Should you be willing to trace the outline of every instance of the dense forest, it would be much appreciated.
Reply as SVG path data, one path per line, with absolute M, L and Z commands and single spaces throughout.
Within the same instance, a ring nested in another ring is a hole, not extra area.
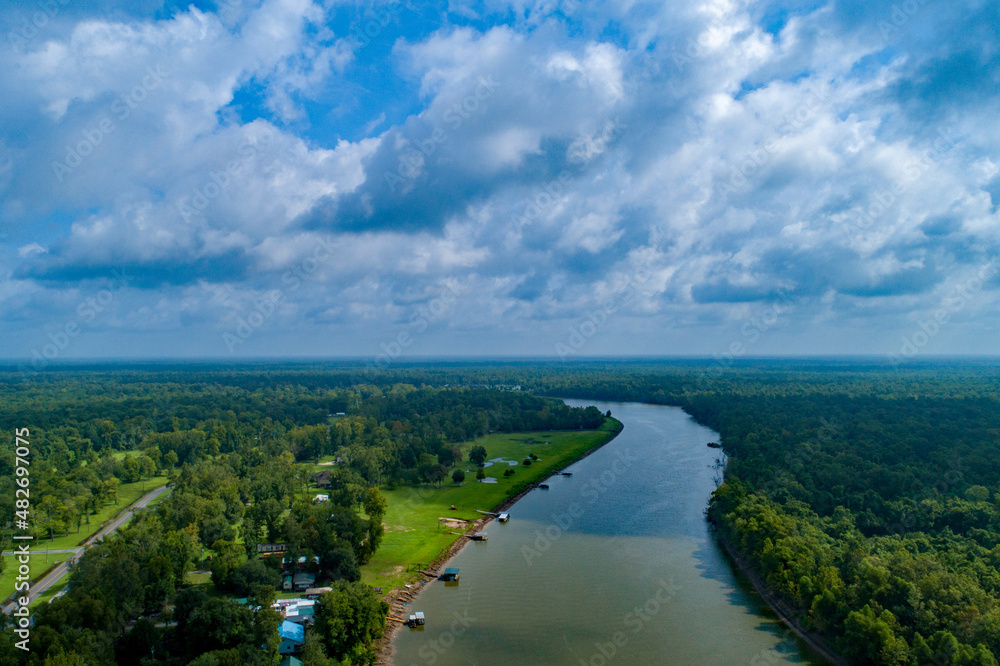
M 377 489 L 406 484 L 440 483 L 461 442 L 488 432 L 597 427 L 602 417 L 596 409 L 572 410 L 543 395 L 678 405 L 721 434 L 729 465 L 706 513 L 719 535 L 810 628 L 852 664 L 995 665 L 1000 654 L 1000 371 L 991 362 L 915 362 L 902 368 L 867 360 L 731 361 L 398 364 L 362 377 L 357 363 L 310 363 L 224 367 L 203 364 L 63 367 L 36 376 L 0 375 L 0 423 L 8 440 L 15 427 L 33 427 L 37 454 L 52 464 L 38 471 L 37 530 L 45 534 L 76 529 L 96 507 L 114 501 L 117 482 L 167 474 L 176 486 L 170 496 L 85 557 L 75 569 L 69 594 L 39 612 L 33 663 L 269 663 L 257 640 L 274 634 L 271 618 L 219 599 L 204 599 L 181 584 L 181 573 L 211 549 L 213 580 L 219 588 L 266 603 L 276 572 L 248 555 L 256 542 L 289 541 L 311 566 L 339 581 L 323 621 L 332 628 L 347 614 L 365 629 L 347 643 L 311 640 L 307 664 L 331 658 L 366 663 L 368 642 L 380 632 L 378 598 L 356 582 L 357 568 L 378 546 L 384 500 Z M 330 496 L 339 518 L 327 522 L 314 505 L 294 499 L 308 477 L 304 461 L 337 456 Z M 0 510 L 12 516 L 11 446 L 0 455 Z M 187 621 L 196 616 L 213 618 L 213 636 L 187 635 L 204 625 Z M 159 627 L 158 615 L 170 603 L 177 626 Z M 12 655 L 9 633 L 0 649 Z M 135 575 L 111 576 L 119 566 Z
M 0 414 L 6 442 L 0 455 L 0 512 L 15 516 L 14 428 L 31 430 L 31 533 L 50 537 L 80 532 L 101 507 L 116 502 L 119 485 L 156 477 L 169 479 L 171 493 L 153 509 L 138 512 L 130 524 L 87 550 L 71 571 L 68 593 L 35 611 L 30 655 L 17 649 L 11 629 L 0 632 L 0 662 L 7 664 L 276 664 L 279 617 L 271 608 L 287 562 L 300 563 L 294 569 L 331 581 L 334 590 L 321 596 L 303 654 L 309 664 L 372 663 L 372 641 L 382 635 L 387 608 L 372 588 L 359 583 L 359 569 L 380 546 L 386 502 L 378 487 L 441 483 L 460 453 L 457 444 L 490 432 L 597 428 L 605 417 L 594 408 L 577 409 L 525 392 L 466 387 L 432 387 L 407 384 L 347 386 L 246 380 L 229 383 L 111 371 L 58 373 L 28 380 L 11 375 L 0 387 Z M 329 500 L 317 504 L 305 490 L 313 479 L 311 462 L 333 456 L 324 492 Z M 213 588 L 224 595 L 215 598 L 185 583 L 185 573 L 196 567 L 210 569 Z M 281 558 L 257 558 L 257 545 L 280 542 L 288 547 Z M 10 551 L 13 522 L 6 522 L 3 537 L 4 551 Z

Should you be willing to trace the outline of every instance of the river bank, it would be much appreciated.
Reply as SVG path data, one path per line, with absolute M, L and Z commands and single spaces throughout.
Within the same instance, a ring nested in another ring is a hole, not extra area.
M 806 628 L 797 620 L 795 610 L 776 595 L 738 552 L 726 536 L 715 529 L 716 540 L 729 558 L 734 568 L 742 574 L 750 583 L 759 596 L 765 601 L 770 609 L 780 618 L 787 628 L 819 655 L 835 666 L 849 666 L 849 663 L 829 646 L 824 637 L 816 632 Z
M 395 587 L 383 596 L 382 600 L 389 604 L 389 616 L 403 618 L 409 615 L 409 609 L 403 604 L 410 604 L 437 576 L 447 563 L 462 551 L 471 540 L 462 536 L 443 550 L 423 571 L 425 579 L 402 587 Z M 396 632 L 402 625 L 396 621 L 387 620 L 383 636 L 376 644 L 376 663 L 380 666 L 391 666 L 393 657 L 393 638 Z M 577 455 L 559 461 L 559 467 L 563 469 L 589 456 L 614 440 L 624 430 L 624 424 L 615 419 L 618 428 L 608 431 L 612 434 L 602 442 Z M 507 497 L 490 509 L 493 514 L 504 512 L 537 487 L 538 483 L 529 483 L 514 494 Z M 495 519 L 494 515 L 483 514 L 483 517 L 473 522 L 466 533 L 473 533 L 480 531 Z

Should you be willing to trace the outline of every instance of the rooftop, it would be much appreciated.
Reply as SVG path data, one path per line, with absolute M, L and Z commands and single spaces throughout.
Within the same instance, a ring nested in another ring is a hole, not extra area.
M 302 626 L 284 619 L 279 628 L 279 634 L 281 638 L 301 643 L 304 642 L 304 629 Z

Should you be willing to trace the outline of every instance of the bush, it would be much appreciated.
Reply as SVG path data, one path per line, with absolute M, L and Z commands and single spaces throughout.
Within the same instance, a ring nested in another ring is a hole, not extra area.
M 481 480 L 485 478 L 486 476 L 484 468 L 480 467 L 477 470 L 476 476 L 477 480 Z
M 526 458 L 522 463 L 522 465 L 526 466 L 530 466 L 532 463 L 531 459 L 530 458 Z
M 456 469 L 452 474 L 452 479 L 454 483 L 458 484 L 462 483 L 465 479 L 465 472 L 460 469 Z

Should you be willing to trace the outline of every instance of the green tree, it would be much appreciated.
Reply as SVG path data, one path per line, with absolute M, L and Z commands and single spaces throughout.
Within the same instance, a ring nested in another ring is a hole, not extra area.
M 484 446 L 478 445 L 472 447 L 469 453 L 469 461 L 480 466 L 487 460 L 488 455 Z
M 332 591 L 322 594 L 317 601 L 315 613 L 315 624 L 313 629 L 321 639 L 326 648 L 326 655 L 347 664 L 373 664 L 375 659 L 373 642 L 382 636 L 389 606 L 381 601 L 370 586 L 354 582 L 338 581 L 332 584 Z

